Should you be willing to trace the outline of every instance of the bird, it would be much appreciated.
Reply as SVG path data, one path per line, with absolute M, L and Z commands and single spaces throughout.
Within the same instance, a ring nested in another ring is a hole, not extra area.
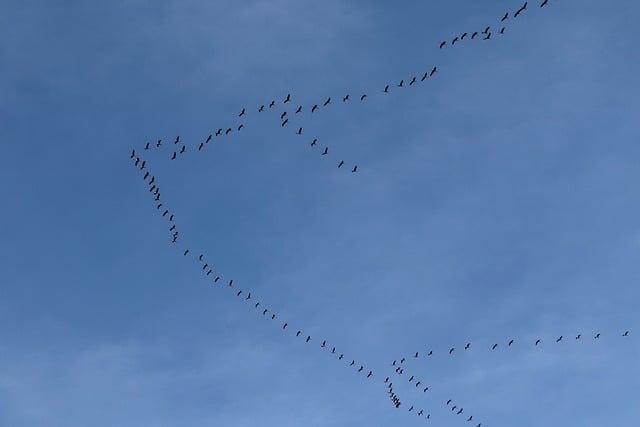
M 274 320 L 276 316 L 277 315 L 273 314 L 272 315 L 271 319 Z
M 310 145 L 313 146 L 315 146 L 317 142 L 317 139 L 313 139 L 313 140 Z
M 341 160 L 338 165 L 338 168 L 342 167 L 344 163 L 345 162 Z
M 181 154 L 185 152 L 186 151 L 186 147 L 187 146 L 183 145 L 179 153 Z
M 509 15 L 508 11 L 502 18 L 501 21 L 502 22 L 508 19 Z
M 228 284 L 229 287 L 233 287 L 233 279 L 231 279 Z M 248 297 L 246 298 L 247 300 L 250 299 L 250 295 L 252 294 L 248 293 Z
M 217 136 L 218 136 L 222 133 L 223 129 L 222 128 L 218 128 L 215 134 Z
M 298 135 L 301 135 L 303 131 L 303 127 L 300 127 L 297 132 Z
M 405 362 L 405 358 L 402 358 L 400 361 L 401 365 L 402 364 Z
M 458 406 L 454 405 L 451 410 L 453 412 L 457 407 Z
M 440 44 L 439 48 L 442 49 L 444 46 L 445 48 L 446 42 L 447 41 L 442 41 Z
M 621 335 L 624 337 L 630 336 L 629 335 L 630 330 L 629 332 L 628 330 L 626 331 Z
M 227 128 L 226 132 L 225 130 L 225 135 L 228 135 L 232 130 L 231 128 Z
M 423 410 L 421 410 L 418 412 L 418 416 L 421 416 L 423 414 Z
M 429 351 L 428 356 L 432 356 L 433 355 L 433 351 Z
M 496 345 L 495 343 L 492 347 L 492 350 L 495 350 L 498 346 L 497 342 Z
M 343 359 L 344 355 L 342 354 L 341 353 L 338 359 L 341 360 Z
M 458 415 L 463 413 L 463 408 L 460 408 L 457 413 Z
M 252 299 L 251 298 L 251 294 L 249 291 L 245 299 L 246 300 Z M 232 280 L 230 283 L 231 285 Z
M 260 304 L 260 302 L 256 302 L 255 307 L 256 309 Z
M 150 145 L 151 144 L 147 142 L 145 146 L 144 147 L 145 150 L 148 150 Z
M 457 35 L 452 41 L 452 46 L 456 44 L 455 43 L 459 40 L 459 38 Z
M 581 339 L 581 334 L 579 334 L 574 338 L 577 340 Z
M 367 375 L 367 379 L 368 378 L 372 376 L 372 372 L 371 369 Z
M 284 101 L 283 102 L 283 103 L 287 103 L 290 102 L 291 98 L 291 94 L 287 94 L 287 95 Z
M 388 383 L 389 381 L 389 377 L 386 377 L 384 383 Z
M 146 165 L 146 161 L 143 160 L 143 161 L 140 168 L 142 170 L 144 169 Z
M 420 384 L 422 382 L 418 381 L 417 381 L 415 385 L 416 389 Z
M 169 211 L 167 210 L 165 210 L 162 215 L 163 217 L 166 216 Z
M 525 2 L 521 8 L 514 14 L 514 18 L 515 17 L 519 16 L 522 12 L 526 10 L 528 3 L 526 0 Z
M 298 106 L 298 107 L 295 112 L 295 114 L 296 114 L 302 111 L 302 106 Z
M 301 334 L 301 332 L 299 329 L 296 334 L 296 338 L 297 337 Z
M 461 35 L 460 39 L 461 41 L 465 39 L 465 38 L 468 34 L 469 33 L 465 32 Z
M 268 310 L 267 309 L 263 310 L 263 313 L 261 314 L 265 315 L 266 314 Z
M 353 366 L 355 364 L 355 360 L 352 360 L 351 364 L 350 362 L 350 366 Z
M 203 261 L 203 254 L 200 254 L 198 258 L 200 260 L 198 261 Z
M 174 141 L 174 144 L 178 144 L 180 140 L 180 136 L 178 135 Z
M 472 421 L 473 417 L 472 415 L 467 419 L 467 423 L 468 422 Z
M 183 254 L 185 256 L 189 253 L 189 249 L 186 249 Z
M 156 145 L 157 148 L 161 146 L 161 139 L 158 139 Z
M 211 134 L 210 133 L 205 141 L 205 143 L 209 143 L 212 138 L 213 135 Z
M 351 172 L 353 173 L 357 172 L 358 165 L 355 165 Z
M 409 378 L 409 382 L 413 382 L 412 381 L 414 378 L 414 376 L 412 376 Z
M 560 336 L 556 339 L 556 343 L 558 343 L 562 340 L 563 336 L 562 335 Z
M 467 343 L 464 348 L 466 350 L 468 350 L 470 347 L 470 343 Z
M 322 155 L 327 155 L 328 153 L 328 147 L 325 147 L 324 152 L 323 150 Z
M 276 101 L 272 100 L 269 105 L 269 108 L 273 108 L 271 107 L 275 106 L 275 102 Z
M 414 76 L 411 80 L 409 84 L 410 86 L 414 84 L 416 81 L 416 77 Z
M 476 31 L 472 34 L 471 39 L 474 39 L 478 34 L 478 32 Z
M 597 333 L 594 337 L 594 339 L 599 339 L 601 334 L 599 333 Z
M 202 269 L 202 270 L 206 270 L 208 266 L 208 263 L 205 263 Z
M 431 76 L 433 76 L 438 70 L 436 66 L 434 66 L 430 73 Z
M 318 105 L 316 104 L 314 104 L 312 107 L 311 112 L 313 113 L 316 109 L 317 111 Z
M 425 387 L 423 391 L 423 393 L 426 393 L 428 389 L 428 387 Z
M 155 176 L 152 176 L 151 180 L 149 181 L 149 185 L 153 184 L 155 181 Z
M 245 108 L 243 108 L 239 114 L 238 116 L 241 117 L 245 115 Z
M 281 123 L 281 127 L 283 127 L 288 123 L 288 119 L 286 119 Z
M 363 94 L 362 96 L 361 94 L 360 101 L 363 101 L 367 96 L 367 94 Z
M 543 0 L 543 1 L 540 5 L 541 8 L 547 5 L 547 4 L 549 0 Z
M 286 328 L 288 325 L 288 323 L 284 323 L 283 328 L 283 329 L 287 329 Z
M 240 289 L 237 293 L 237 296 L 240 296 L 243 291 L 241 290 Z
M 389 85 L 387 84 L 384 89 L 383 92 L 388 93 L 389 87 Z
M 417 351 L 414 356 L 414 358 L 417 358 L 419 353 Z
M 212 269 L 209 269 L 206 274 L 208 276 L 212 273 Z
M 492 33 L 489 32 L 484 38 L 483 40 L 489 40 L 491 36 Z
M 262 105 L 258 108 L 258 112 L 262 112 L 264 111 L 264 107 L 266 106 Z
M 214 283 L 216 283 L 221 279 L 220 276 L 216 276 L 215 280 L 214 278 Z
M 447 407 L 452 401 L 450 398 L 446 403 Z
M 515 342 L 513 341 L 515 340 L 511 339 L 508 344 L 508 346 L 510 346 Z
M 456 349 L 452 347 L 449 351 L 450 356 L 455 350 Z
M 245 126 L 242 124 L 240 124 L 237 129 L 239 131 Z
M 537 339 L 535 343 L 535 347 L 536 346 L 540 343 L 541 343 L 541 339 Z
M 489 26 L 487 27 L 486 27 L 484 31 L 481 33 L 485 34 L 489 33 L 491 27 Z
M 360 372 L 365 368 L 361 365 L 357 372 Z
M 172 227 L 171 226 L 169 230 L 171 231 L 175 230 L 176 226 L 177 225 L 173 224 Z
M 398 84 L 397 86 L 399 87 L 403 87 L 404 80 L 402 79 Z
M 348 95 L 344 96 L 342 100 L 344 101 L 342 102 L 345 102 L 349 100 L 349 95 L 347 94 Z
M 499 33 L 502 34 L 504 34 L 506 27 L 502 27 Z
M 413 410 L 413 408 L 415 407 L 411 406 L 408 411 L 409 411 L 409 412 Z
M 143 180 L 147 180 L 145 179 L 149 176 L 149 172 L 147 172 L 149 171 L 145 172 L 145 174 L 143 178 Z
M 134 164 L 135 166 L 139 166 L 138 165 L 140 162 L 140 158 L 138 157 L 136 157 L 136 160 Z
M 323 104 L 323 106 L 327 106 L 330 102 L 331 101 L 331 97 L 328 97 L 326 101 Z
M 198 149 L 199 152 L 203 147 L 204 143 L 200 143 Z

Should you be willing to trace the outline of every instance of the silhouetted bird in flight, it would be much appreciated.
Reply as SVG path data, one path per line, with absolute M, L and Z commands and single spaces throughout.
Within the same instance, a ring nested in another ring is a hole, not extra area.
M 299 329 L 296 334 L 296 338 L 297 337 L 301 334 L 301 332 Z
M 476 31 L 472 34 L 471 39 L 474 39 L 478 34 L 478 32 Z
M 274 320 L 276 316 L 277 315 L 273 314 L 272 315 L 271 319 Z
M 286 328 L 288 325 L 288 323 L 284 323 L 283 328 L 283 329 L 287 329 Z
M 261 314 L 265 315 L 266 315 L 266 314 L 268 310 L 266 309 L 262 311 L 264 312 Z
M 313 140 L 310 145 L 313 146 L 315 146 L 317 142 L 317 139 L 313 139 Z
M 485 34 L 489 33 L 491 27 L 489 26 L 487 27 L 486 27 L 484 31 L 481 33 Z
M 452 347 L 449 351 L 450 356 L 455 350 L 456 349 Z
M 283 127 L 288 123 L 288 118 L 284 120 L 281 124 L 282 128 Z
M 433 355 L 433 351 L 429 351 L 428 356 L 432 356 Z
M 414 376 L 412 376 L 409 378 L 409 382 L 413 382 L 412 381 L 414 378 Z
M 434 66 L 430 73 L 431 77 L 432 76 L 438 71 L 436 66 Z
M 140 158 L 138 157 L 137 156 L 134 164 L 135 166 L 139 166 L 138 165 L 140 162 Z
M 186 147 L 187 146 L 183 145 L 179 153 L 181 154 L 185 152 L 186 151 Z
M 174 139 L 174 144 L 178 144 L 180 140 L 180 136 L 177 136 L 175 140 Z
M 198 148 L 198 152 L 199 151 L 203 148 L 204 144 L 205 143 L 200 143 Z
M 291 94 L 287 94 L 287 95 L 284 101 L 283 102 L 283 103 L 287 103 L 290 102 L 291 98 Z
M 439 47 L 441 49 L 446 45 L 446 41 L 442 41 Z
M 581 339 L 581 334 L 579 334 L 574 338 L 577 340 Z
M 150 143 L 146 143 L 146 145 L 144 147 L 145 150 L 148 150 L 150 145 Z
M 301 135 L 303 131 L 303 129 L 304 128 L 300 127 L 297 132 L 298 135 Z
M 344 165 L 344 161 L 341 160 L 338 165 L 338 168 L 342 167 Z
M 232 130 L 231 128 L 227 128 L 226 132 L 225 130 L 225 135 L 228 135 Z
M 316 104 L 314 104 L 312 107 L 311 112 L 313 113 L 316 109 L 317 111 L 318 105 Z
M 504 20 L 508 19 L 509 13 L 507 12 L 508 13 L 504 13 L 506 14 L 502 17 L 501 22 L 506 21 Z
M 263 105 L 262 105 L 258 108 L 258 112 L 263 112 L 265 106 Z
M 556 340 L 557 344 L 558 343 L 562 340 L 563 336 L 559 336 Z
M 367 375 L 367 379 L 368 378 L 372 376 L 372 372 L 371 369 Z
M 342 100 L 344 101 L 342 102 L 345 102 L 349 100 L 349 95 L 347 94 L 348 95 L 344 96 Z
M 360 98 L 360 101 L 363 101 L 367 96 L 367 94 L 363 94 Z
M 383 91 L 383 92 L 388 93 L 389 87 L 389 85 L 386 85 Z
M 465 38 L 468 34 L 469 33 L 465 32 L 461 35 L 460 39 L 461 41 L 465 39 Z
M 495 350 L 498 346 L 497 342 L 496 345 L 495 343 L 492 347 L 492 350 Z
M 271 107 L 275 106 L 275 102 L 276 101 L 272 100 L 269 105 L 269 108 L 273 108 Z
M 540 5 L 540 7 L 542 7 L 546 6 L 549 0 L 544 0 Z
M 502 27 L 499 33 L 502 34 L 504 34 L 506 27 Z
M 295 112 L 296 114 L 302 111 L 302 106 L 298 106 L 298 107 Z
M 525 1 L 525 2 L 521 8 L 514 14 L 514 17 L 516 17 L 522 13 L 522 12 L 526 10 L 528 4 L 529 3 Z
M 417 358 L 419 353 L 417 351 L 414 356 L 414 358 Z
M 458 406 L 454 405 L 451 410 L 452 412 L 455 411 L 455 410 L 457 407 Z
M 331 97 L 328 97 L 326 101 L 324 102 L 323 106 L 327 106 L 330 102 L 331 101 Z
M 250 292 L 246 295 L 248 296 L 244 299 L 247 300 L 251 299 L 251 294 Z
M 630 331 L 625 331 L 622 335 L 623 337 L 627 337 L 628 336 Z
M 472 415 L 467 419 L 467 423 L 468 422 L 472 421 L 473 417 Z
M 280 115 L 280 119 L 283 120 L 287 114 L 287 111 L 285 111 Z
M 411 80 L 409 84 L 410 86 L 414 84 L 416 81 L 416 77 L 414 76 Z
M 157 144 L 156 142 L 156 147 L 160 147 L 161 145 L 161 139 L 158 139 Z
M 467 343 L 464 348 L 466 350 L 468 350 L 470 347 L 470 343 Z
M 597 333 L 594 337 L 594 339 L 599 339 L 601 334 L 599 333 Z
M 223 130 L 224 129 L 221 128 L 217 129 L 217 130 L 215 134 L 217 136 L 221 135 L 221 134 Z
M 489 32 L 484 38 L 483 40 L 489 40 L 491 38 L 491 34 L 493 34 Z
M 536 346 L 540 343 L 541 343 L 541 339 L 537 339 L 535 343 L 535 347 Z
M 145 174 L 143 178 L 143 180 L 147 180 L 145 179 L 149 176 L 149 172 L 147 172 L 149 171 L 145 172 Z
M 243 108 L 239 114 L 238 116 L 241 117 L 245 115 L 245 108 Z
M 312 338 L 309 336 L 308 335 L 305 341 L 307 344 L 310 340 Z
M 403 87 L 404 80 L 402 79 L 398 84 L 397 86 L 399 87 Z
M 463 408 L 460 408 L 457 413 L 458 415 L 463 413 Z
M 328 147 L 325 147 L 324 152 L 323 150 L 322 155 L 327 155 L 328 153 Z
M 452 41 L 452 46 L 456 44 L 455 43 L 459 40 L 459 38 L 457 35 Z
M 189 249 L 186 249 L 183 254 L 185 256 L 189 253 Z
M 513 341 L 515 340 L 511 339 L 508 344 L 508 346 L 510 346 L 515 342 Z
M 446 403 L 447 407 L 451 402 L 452 401 L 450 398 Z
M 211 134 L 210 133 L 205 141 L 205 143 L 211 142 L 209 141 L 211 140 L 213 135 Z

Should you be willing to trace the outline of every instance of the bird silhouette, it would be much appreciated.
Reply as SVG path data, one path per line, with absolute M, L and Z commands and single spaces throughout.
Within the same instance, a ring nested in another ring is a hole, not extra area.
M 468 34 L 469 33 L 465 32 L 461 35 L 460 39 L 461 41 L 465 39 L 465 38 Z
M 509 15 L 508 11 L 502 18 L 501 21 L 502 22 L 508 19 Z
M 243 291 L 241 290 L 240 289 L 237 293 L 237 296 L 240 296 L 241 295 Z
M 414 376 L 412 376 L 409 378 L 409 382 L 413 382 L 412 381 L 414 378 Z
M 540 343 L 541 343 L 541 339 L 537 339 L 535 343 L 535 347 L 536 346 Z
M 144 147 L 145 150 L 148 150 L 150 146 L 150 143 L 146 143 L 146 145 Z
M 467 419 L 467 423 L 468 422 L 472 421 L 473 417 L 472 415 Z
M 471 39 L 474 39 L 478 34 L 478 32 L 476 31 L 472 34 Z
M 149 174 L 148 170 L 143 177 L 143 180 L 147 180 L 146 179 L 149 175 Z
M 174 141 L 174 144 L 178 144 L 180 141 L 180 136 L 178 135 Z
M 162 215 L 164 218 L 166 216 L 169 211 L 167 210 L 165 210 Z
M 430 74 L 432 77 L 438 70 L 436 66 L 435 66 L 434 66 L 431 71 Z
M 540 5 L 541 8 L 547 5 L 549 0 L 543 0 L 543 1 Z
M 451 45 L 453 46 L 459 39 L 459 38 L 457 35 L 452 41 Z
M 241 117 L 245 115 L 245 108 L 243 108 L 239 114 L 238 116 Z
M 371 369 L 367 375 L 367 378 L 370 378 L 372 376 L 372 372 Z
M 601 334 L 599 333 L 597 333 L 594 337 L 594 339 L 599 339 Z
M 416 388 L 420 385 L 421 381 L 417 381 L 415 385 Z
M 417 358 L 419 353 L 417 351 L 414 355 L 414 358 Z
M 388 93 L 389 89 L 389 85 L 386 85 L 383 91 L 383 92 Z
M 161 139 L 158 139 L 156 145 L 156 146 L 158 149 L 161 145 Z
M 464 348 L 466 350 L 468 350 L 470 347 L 470 343 L 467 343 Z
M 515 342 L 513 341 L 515 340 L 511 339 L 508 344 L 508 346 L 510 346 Z
M 442 41 L 440 44 L 439 48 L 442 49 L 444 46 L 445 48 L 446 42 L 447 41 Z
M 502 27 L 499 33 L 502 34 L 504 34 L 506 27 Z
M 357 172 L 358 165 L 355 165 L 351 172 L 353 173 Z
M 287 103 L 290 102 L 291 98 L 291 94 L 287 94 L 287 95 L 284 101 L 283 102 L 283 103 Z
M 581 339 L 581 334 L 579 334 L 574 338 L 577 340 Z
M 183 254 L 185 256 L 189 253 L 189 249 L 186 249 Z
M 450 356 L 455 350 L 456 349 L 452 347 L 449 351 Z
M 269 105 L 269 108 L 271 108 L 275 106 L 275 102 L 276 101 L 272 100 Z
M 227 128 L 226 132 L 225 130 L 225 135 L 228 135 L 232 130 L 231 128 Z
M 217 136 L 221 135 L 221 134 L 223 130 L 224 129 L 221 128 L 217 129 L 217 130 L 215 134 Z
M 273 313 L 271 318 L 273 321 L 276 317 L 275 313 L 274 315 Z
M 455 404 L 451 409 L 452 412 L 455 411 L 455 410 L 457 407 Z
M 463 408 L 460 408 L 457 413 L 458 415 L 463 413 Z
M 301 135 L 303 131 L 303 129 L 304 128 L 300 127 L 297 132 L 298 135 Z
M 284 323 L 283 328 L 283 329 L 287 329 L 286 328 L 288 325 L 288 323 Z
M 152 176 L 151 180 L 149 181 L 149 185 L 153 184 L 155 181 L 155 176 Z
M 495 343 L 492 347 L 492 350 L 495 350 L 498 346 L 497 342 L 496 345 Z
M 287 114 L 287 111 L 284 111 L 280 116 L 280 118 L 282 121 Z
M 630 330 L 629 332 L 628 330 L 626 331 L 621 335 L 624 337 L 628 337 L 629 335 Z
M 403 87 L 404 82 L 403 78 L 398 84 L 397 86 L 399 87 Z
M 302 106 L 298 106 L 297 110 L 296 108 L 295 114 L 300 113 L 302 110 Z
M 344 101 L 342 102 L 345 102 L 349 100 L 349 95 L 347 94 L 348 95 L 344 96 L 342 100 Z
M 411 80 L 409 84 L 410 86 L 414 84 L 416 81 L 416 77 L 414 76 Z
M 296 338 L 297 337 L 301 334 L 301 332 L 299 329 L 296 334 Z
M 258 112 L 262 112 L 264 111 L 264 107 L 266 106 L 262 105 L 258 108 Z
M 344 165 L 344 161 L 341 160 L 338 165 L 338 168 L 342 167 Z
M 313 113 L 316 109 L 317 111 L 318 105 L 316 104 L 314 104 L 312 107 L 311 112 Z
M 446 403 L 447 407 L 452 401 L 450 398 Z
M 186 151 L 186 147 L 187 146 L 183 145 L 179 153 L 181 154 L 185 152 Z
M 484 38 L 483 40 L 489 40 L 491 38 L 491 34 L 493 34 L 489 32 Z
M 268 310 L 266 309 L 264 310 L 263 310 L 262 314 L 265 315 L 266 314 Z
M 562 335 L 560 336 L 556 339 L 556 343 L 558 343 L 562 340 L 563 336 Z
M 331 101 L 331 97 L 328 97 L 326 101 L 323 104 L 323 106 L 327 106 L 330 102 Z
M 322 155 L 327 155 L 328 153 L 328 147 L 325 147 L 324 152 L 323 150 Z
M 487 27 L 486 27 L 484 31 L 481 33 L 485 34 L 489 33 L 491 27 L 489 26 Z
M 205 143 L 209 143 L 211 140 L 213 135 L 211 134 L 210 133 L 205 141 Z
M 513 17 L 515 17 L 519 16 L 521 13 L 527 9 L 528 2 L 525 1 L 525 2 L 521 8 L 517 10 Z
M 313 139 L 313 140 L 310 145 L 313 146 L 315 146 L 317 142 L 317 139 Z
M 198 152 L 199 151 L 203 148 L 204 144 L 205 143 L 200 143 L 198 148 Z
M 138 165 L 140 162 L 140 158 L 138 157 L 137 156 L 134 164 L 135 166 L 139 166 Z
M 429 351 L 428 356 L 432 356 L 433 355 L 433 351 Z
M 367 94 L 363 94 L 362 96 L 361 94 L 360 101 L 363 101 L 367 96 Z
M 287 124 L 289 120 L 287 119 L 286 119 L 281 123 L 281 127 L 283 127 Z

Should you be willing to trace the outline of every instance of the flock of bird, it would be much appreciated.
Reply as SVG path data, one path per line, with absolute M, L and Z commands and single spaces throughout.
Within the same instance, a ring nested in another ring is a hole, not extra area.
M 403 408 L 427 420 L 431 420 L 431 414 L 415 405 L 404 404 L 394 387 L 391 378 L 387 377 L 383 380 L 366 364 L 354 358 L 349 357 L 324 338 L 313 337 L 286 319 L 281 319 L 279 315 L 248 289 L 240 289 L 232 279 L 225 279 L 203 253 L 192 252 L 188 247 L 183 245 L 180 251 L 183 257 L 192 259 L 199 270 L 212 286 L 227 289 L 234 298 L 245 303 L 248 308 L 280 329 L 282 333 L 307 345 L 315 346 L 359 375 L 369 382 L 379 382 L 384 384 L 390 401 L 395 408 Z M 132 150 L 130 156 L 133 166 L 139 170 L 153 200 L 158 214 L 167 221 L 171 244 L 176 244 L 181 237 L 179 233 L 175 214 L 167 205 L 163 199 L 158 180 L 150 171 L 142 152 L 161 148 L 165 145 L 160 139 L 155 142 L 146 143 L 141 151 Z M 182 157 L 185 153 L 202 151 L 207 145 L 220 139 L 238 133 L 244 129 L 249 110 L 245 106 L 237 115 L 243 122 L 231 127 L 219 128 L 192 146 L 188 146 L 178 136 L 166 145 L 170 146 L 170 160 L 176 160 Z M 333 104 L 348 104 L 352 99 L 350 93 L 337 98 L 329 96 L 318 102 L 306 107 L 299 105 L 278 113 L 280 128 L 285 129 L 293 127 L 297 136 L 305 135 L 304 126 L 292 124 L 306 112 L 312 117 Z M 378 90 L 359 94 L 355 98 L 362 102 L 368 100 L 374 93 L 379 96 L 386 96 L 397 89 L 414 86 L 432 77 L 439 71 L 437 66 L 413 76 L 393 83 L 388 83 Z M 484 40 L 491 40 L 491 26 L 487 26 L 482 32 L 466 32 L 454 37 L 448 45 L 453 46 L 466 40 L 475 40 L 480 34 Z M 472 414 L 467 414 L 462 406 L 449 399 L 444 404 L 455 415 L 464 415 L 467 422 L 477 422 Z M 430 390 L 428 384 L 407 373 L 409 383 L 413 385 L 412 389 L 423 394 Z M 508 11 L 500 19 L 501 24 L 511 18 L 519 18 L 527 9 L 527 1 L 511 15 Z M 272 99 L 269 103 L 256 107 L 256 113 L 276 112 L 277 101 Z M 402 358 L 391 363 L 396 375 L 404 376 L 405 362 L 408 358 Z M 311 138 L 310 147 L 321 146 L 321 156 L 325 157 L 329 155 L 329 146 L 319 145 L 318 138 Z M 510 339 L 505 344 L 495 343 L 488 348 L 494 351 L 501 347 L 510 348 L 516 344 L 516 339 Z M 282 105 L 288 108 L 294 98 L 288 93 L 282 100 Z M 459 350 L 452 346 L 442 353 L 452 356 Z M 347 167 L 353 173 L 358 172 L 358 164 Z M 466 343 L 461 351 L 470 351 L 472 347 L 471 343 Z M 432 349 L 422 354 L 427 358 L 435 355 Z M 337 167 L 342 168 L 346 163 L 342 160 L 338 160 Z M 543 0 L 539 7 L 545 7 L 550 0 Z M 533 346 L 541 345 L 544 341 L 537 339 Z M 440 49 L 447 47 L 447 42 L 440 42 Z M 414 359 L 420 358 L 421 351 L 413 354 Z M 564 337 L 560 336 L 554 340 L 558 343 L 562 342 Z M 573 339 L 581 341 L 582 335 L 578 334 Z M 505 34 L 504 25 L 497 33 Z M 593 339 L 598 340 L 601 334 L 595 333 Z M 628 337 L 630 331 L 625 331 L 621 336 Z M 482 423 L 477 423 L 477 427 L 482 427 Z

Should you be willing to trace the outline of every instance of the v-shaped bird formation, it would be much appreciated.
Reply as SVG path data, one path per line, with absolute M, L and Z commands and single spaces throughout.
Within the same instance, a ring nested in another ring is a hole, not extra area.
M 307 139 L 310 149 L 317 150 L 319 157 L 327 160 L 334 152 L 316 137 L 308 136 L 307 127 L 301 120 L 315 117 L 321 112 L 339 105 L 359 104 L 381 100 L 401 90 L 417 87 L 434 78 L 440 70 L 437 66 L 431 66 L 417 73 L 386 83 L 378 88 L 355 93 L 350 91 L 338 96 L 328 96 L 310 104 L 295 103 L 293 95 L 289 93 L 279 101 L 271 100 L 254 108 L 243 107 L 237 114 L 240 123 L 215 129 L 199 141 L 187 144 L 178 136 L 165 142 L 161 139 L 147 143 L 140 149 L 131 151 L 130 158 L 133 166 L 141 174 L 150 194 L 157 214 L 165 220 L 170 242 L 174 245 L 182 258 L 189 260 L 212 287 L 223 289 L 232 298 L 242 303 L 244 307 L 279 329 L 284 336 L 324 352 L 334 360 L 361 377 L 365 383 L 383 385 L 390 401 L 397 410 L 401 408 L 426 420 L 431 420 L 432 414 L 417 404 L 403 403 L 389 375 L 383 379 L 376 369 L 340 349 L 325 337 L 312 336 L 294 321 L 283 316 L 250 289 L 239 285 L 231 278 L 224 276 L 214 262 L 206 257 L 204 252 L 192 250 L 185 242 L 178 228 L 176 213 L 164 199 L 157 176 L 150 171 L 146 154 L 166 148 L 168 158 L 173 161 L 183 158 L 185 154 L 202 152 L 209 146 L 237 135 L 244 130 L 251 116 L 273 114 L 279 129 L 287 131 L 291 129 L 296 136 Z M 408 385 L 422 399 L 429 397 L 430 386 L 422 380 L 405 372 L 407 359 L 431 358 L 441 354 L 447 357 L 453 357 L 459 352 L 471 352 L 480 349 L 487 351 L 501 351 L 525 344 L 540 348 L 549 340 L 538 338 L 533 343 L 511 337 L 504 341 L 481 346 L 468 342 L 459 348 L 455 346 L 444 347 L 436 351 L 430 348 L 414 352 L 411 356 L 394 360 L 391 365 L 394 378 L 403 379 L 402 384 Z M 528 11 L 528 1 L 518 8 L 499 16 L 499 29 L 493 29 L 492 24 L 476 31 L 467 31 L 439 43 L 440 49 L 457 47 L 475 40 L 495 40 L 506 33 L 506 23 L 516 22 Z M 461 405 L 450 399 L 442 402 L 442 406 L 462 420 L 483 427 L 481 423 Z M 338 157 L 335 161 L 336 168 L 356 173 L 360 167 L 354 163 L 348 163 Z M 597 341 L 602 337 L 599 332 L 589 333 L 589 338 Z M 560 335 L 551 341 L 558 344 L 567 340 L 566 336 Z M 585 339 L 580 333 L 571 338 L 577 341 Z M 538 5 L 542 8 L 548 5 L 549 0 L 544 0 Z M 630 337 L 629 330 L 616 335 Z M 278 109 L 281 104 L 285 109 Z

